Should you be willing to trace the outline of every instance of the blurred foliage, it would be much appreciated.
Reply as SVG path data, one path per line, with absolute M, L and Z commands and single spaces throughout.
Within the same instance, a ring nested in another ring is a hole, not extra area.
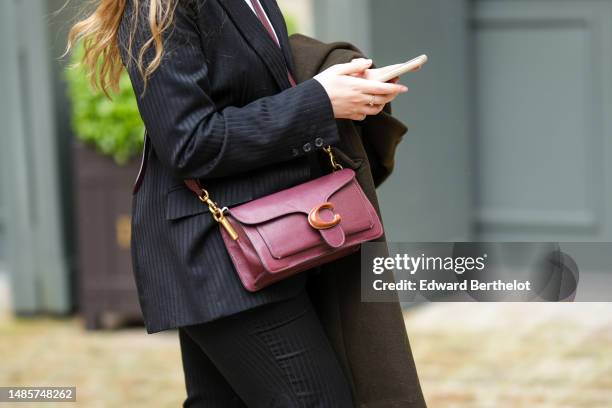
M 72 128 L 77 137 L 86 144 L 93 147 L 103 154 L 113 157 L 118 164 L 124 164 L 140 153 L 143 147 L 143 140 L 144 127 L 137 107 L 136 100 L 127 71 L 123 71 L 121 76 L 119 92 L 110 94 L 112 99 L 108 99 L 102 91 L 93 89 L 84 71 L 78 65 L 83 53 L 82 47 L 77 47 L 71 55 L 71 66 L 66 70 L 65 75 L 68 85 L 69 96 L 72 103 Z M 297 20 L 292 16 L 287 15 L 285 19 L 289 35 L 297 32 Z
M 69 94 L 72 104 L 72 128 L 77 137 L 86 144 L 93 147 L 101 153 L 112 157 L 119 164 L 124 164 L 140 153 L 143 147 L 143 141 L 144 127 L 136 103 L 136 99 L 127 72 L 123 71 L 120 81 L 120 89 L 118 93 L 111 93 L 111 100 L 100 91 L 93 89 L 84 71 L 77 64 L 83 53 L 82 47 L 77 47 L 71 57 L 71 65 L 76 65 L 66 70 L 65 75 L 68 85 Z
M 285 21 L 287 28 L 288 34 L 289 36 L 293 34 L 298 32 L 298 21 L 291 15 L 285 14 Z

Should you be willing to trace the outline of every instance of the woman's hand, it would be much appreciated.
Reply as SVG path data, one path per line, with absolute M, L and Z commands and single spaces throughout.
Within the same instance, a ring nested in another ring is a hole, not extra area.
M 408 91 L 407 87 L 393 83 L 384 83 L 363 77 L 372 64 L 372 60 L 358 59 L 349 63 L 334 65 L 314 77 L 325 89 L 330 99 L 334 112 L 334 116 L 339 119 L 363 120 L 370 115 L 377 115 L 387 103 L 391 102 L 397 95 Z

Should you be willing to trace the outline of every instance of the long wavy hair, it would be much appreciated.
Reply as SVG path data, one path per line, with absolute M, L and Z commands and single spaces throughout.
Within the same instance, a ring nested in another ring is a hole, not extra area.
M 128 1 L 132 1 L 134 11 L 131 16 L 129 41 L 127 47 L 130 58 L 127 64 L 135 63 L 144 80 L 145 88 L 148 79 L 159 66 L 164 52 L 162 36 L 172 25 L 178 0 L 94 0 L 91 4 L 93 10 L 81 20 L 74 24 L 69 33 L 66 53 L 72 51 L 78 42 L 83 44 L 83 56 L 79 63 L 85 70 L 93 87 L 101 90 L 109 97 L 108 89 L 118 91 L 120 75 L 125 66 L 121 60 L 118 35 L 120 26 Z M 140 19 L 141 5 L 143 1 L 148 2 L 148 14 L 147 19 L 151 36 L 136 53 L 133 53 L 133 39 Z M 154 50 L 154 57 L 145 66 L 144 58 L 145 54 L 152 46 Z

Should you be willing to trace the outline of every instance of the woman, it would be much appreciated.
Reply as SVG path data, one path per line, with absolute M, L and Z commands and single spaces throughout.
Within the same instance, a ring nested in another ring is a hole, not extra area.
M 369 81 L 371 60 L 360 60 L 334 66 L 310 79 L 295 85 L 287 34 L 282 15 L 274 0 L 101 0 L 95 11 L 71 30 L 70 44 L 82 39 L 85 47 L 84 65 L 90 72 L 93 82 L 105 90 L 116 85 L 121 68 L 126 65 L 148 134 L 143 162 L 133 198 L 132 256 L 140 303 L 148 333 L 178 327 L 187 391 L 186 407 L 350 407 L 354 405 L 350 384 L 328 340 L 304 286 L 311 272 L 303 273 L 254 293 L 247 292 L 240 284 L 209 211 L 184 185 L 184 179 L 199 179 L 219 205 L 232 206 L 307 181 L 320 173 L 318 156 L 322 147 L 338 143 L 337 119 L 361 120 L 375 114 L 407 88 L 399 84 Z

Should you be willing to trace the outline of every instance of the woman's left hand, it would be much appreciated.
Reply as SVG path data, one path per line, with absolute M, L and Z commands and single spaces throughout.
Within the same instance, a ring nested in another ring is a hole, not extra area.
M 364 79 L 375 80 L 385 73 L 394 69 L 403 64 L 396 64 L 380 68 L 367 69 L 361 74 L 352 74 Z M 380 113 L 386 104 L 394 100 L 397 94 L 393 94 L 383 98 L 378 96 L 374 98 L 373 106 L 374 104 L 379 110 Z M 386 82 L 391 83 L 398 83 L 400 78 L 396 77 Z M 365 58 L 358 58 L 351 61 L 352 62 L 362 60 Z M 415 71 L 421 68 L 419 66 Z

